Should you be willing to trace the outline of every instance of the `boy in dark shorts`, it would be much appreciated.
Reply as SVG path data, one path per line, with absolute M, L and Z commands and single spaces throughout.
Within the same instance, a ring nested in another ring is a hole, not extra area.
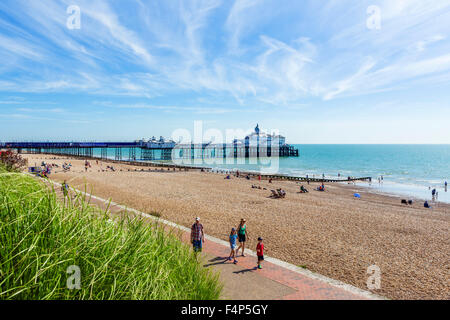
M 261 263 L 264 259 L 264 247 L 263 240 L 260 236 L 258 239 L 258 243 L 256 249 L 258 262 L 257 267 L 258 269 L 262 269 L 261 264 Z

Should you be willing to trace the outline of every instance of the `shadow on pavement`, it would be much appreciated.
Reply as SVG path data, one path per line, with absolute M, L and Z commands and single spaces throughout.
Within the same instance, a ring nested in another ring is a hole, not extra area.
M 207 267 L 215 265 L 224 264 L 227 262 L 228 257 L 217 257 L 207 261 L 211 263 L 204 264 L 203 267 Z
M 239 270 L 241 271 L 234 271 L 233 273 L 237 274 L 249 272 L 256 270 L 257 270 L 257 267 L 254 267 L 254 268 Z

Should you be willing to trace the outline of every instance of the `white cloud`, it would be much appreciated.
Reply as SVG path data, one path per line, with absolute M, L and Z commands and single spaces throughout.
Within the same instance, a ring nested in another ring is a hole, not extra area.
M 0 57 L 10 57 L 14 51 L 17 55 L 0 69 L 0 92 L 80 92 L 98 95 L 145 97 L 169 97 L 173 94 L 187 94 L 219 100 L 235 99 L 243 109 L 259 104 L 281 106 L 302 105 L 305 99 L 322 98 L 326 100 L 423 85 L 448 80 L 450 44 L 445 40 L 450 29 L 450 3 L 446 1 L 428 3 L 416 0 L 380 1 L 382 30 L 375 32 L 366 28 L 366 9 L 371 1 L 329 1 L 319 5 L 313 1 L 306 2 L 297 20 L 283 29 L 284 18 L 271 20 L 267 18 L 279 7 L 288 6 L 288 2 L 261 0 L 241 0 L 232 3 L 216 0 L 165 2 L 130 1 L 126 3 L 82 0 L 78 2 L 82 15 L 82 29 L 75 31 L 65 28 L 67 15 L 65 9 L 72 1 L 29 1 L 19 0 L 11 8 L 6 4 L 0 4 L 0 10 L 22 23 L 16 26 L 0 18 Z M 213 110 L 205 103 L 203 111 L 222 112 L 226 108 Z M 1 75 L 8 72 L 15 72 L 14 77 Z M 285 32 L 273 33 L 276 26 Z
M 420 52 L 425 51 L 426 47 L 431 44 L 444 40 L 446 37 L 442 35 L 438 34 L 439 35 L 435 35 L 427 39 L 420 41 L 416 42 L 415 47 L 416 50 Z

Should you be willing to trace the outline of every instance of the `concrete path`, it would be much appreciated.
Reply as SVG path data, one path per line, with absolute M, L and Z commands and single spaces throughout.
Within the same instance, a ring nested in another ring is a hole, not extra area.
M 256 269 L 256 252 L 246 249 L 246 257 L 238 256 L 238 261 L 236 265 L 225 259 L 229 256 L 230 250 L 228 242 L 206 235 L 206 240 L 203 246 L 203 252 L 199 259 L 205 268 L 212 268 L 215 272 L 219 272 L 224 288 L 221 298 L 229 300 L 313 300 L 317 299 L 326 300 L 384 299 L 384 298 L 347 284 L 323 276 L 271 257 L 266 257 L 261 269 Z M 176 224 L 121 205 L 95 196 L 87 195 L 91 203 L 105 209 L 108 203 L 110 212 L 114 215 L 125 211 L 154 220 L 177 229 L 181 232 L 182 241 L 189 243 L 190 237 L 190 229 Z M 55 186 L 55 190 L 60 190 L 60 184 L 50 180 Z

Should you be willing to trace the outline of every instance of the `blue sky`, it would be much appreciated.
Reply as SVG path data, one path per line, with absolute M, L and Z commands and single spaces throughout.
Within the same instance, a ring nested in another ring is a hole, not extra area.
M 279 130 L 292 143 L 450 143 L 450 1 L 396 0 L 347 1 L 339 0 L 320 1 L 218 0 L 175 1 L 169 0 L 57 1 L 1 0 L 0 8 L 0 140 L 127 140 L 162 135 L 169 138 L 174 130 L 182 128 L 192 131 L 195 119 L 203 121 L 204 129 L 252 129 L 258 122 L 262 128 Z M 69 29 L 67 7 L 77 5 L 81 11 L 81 29 Z M 380 28 L 369 28 L 366 22 L 374 16 L 368 8 L 374 5 L 379 8 Z

